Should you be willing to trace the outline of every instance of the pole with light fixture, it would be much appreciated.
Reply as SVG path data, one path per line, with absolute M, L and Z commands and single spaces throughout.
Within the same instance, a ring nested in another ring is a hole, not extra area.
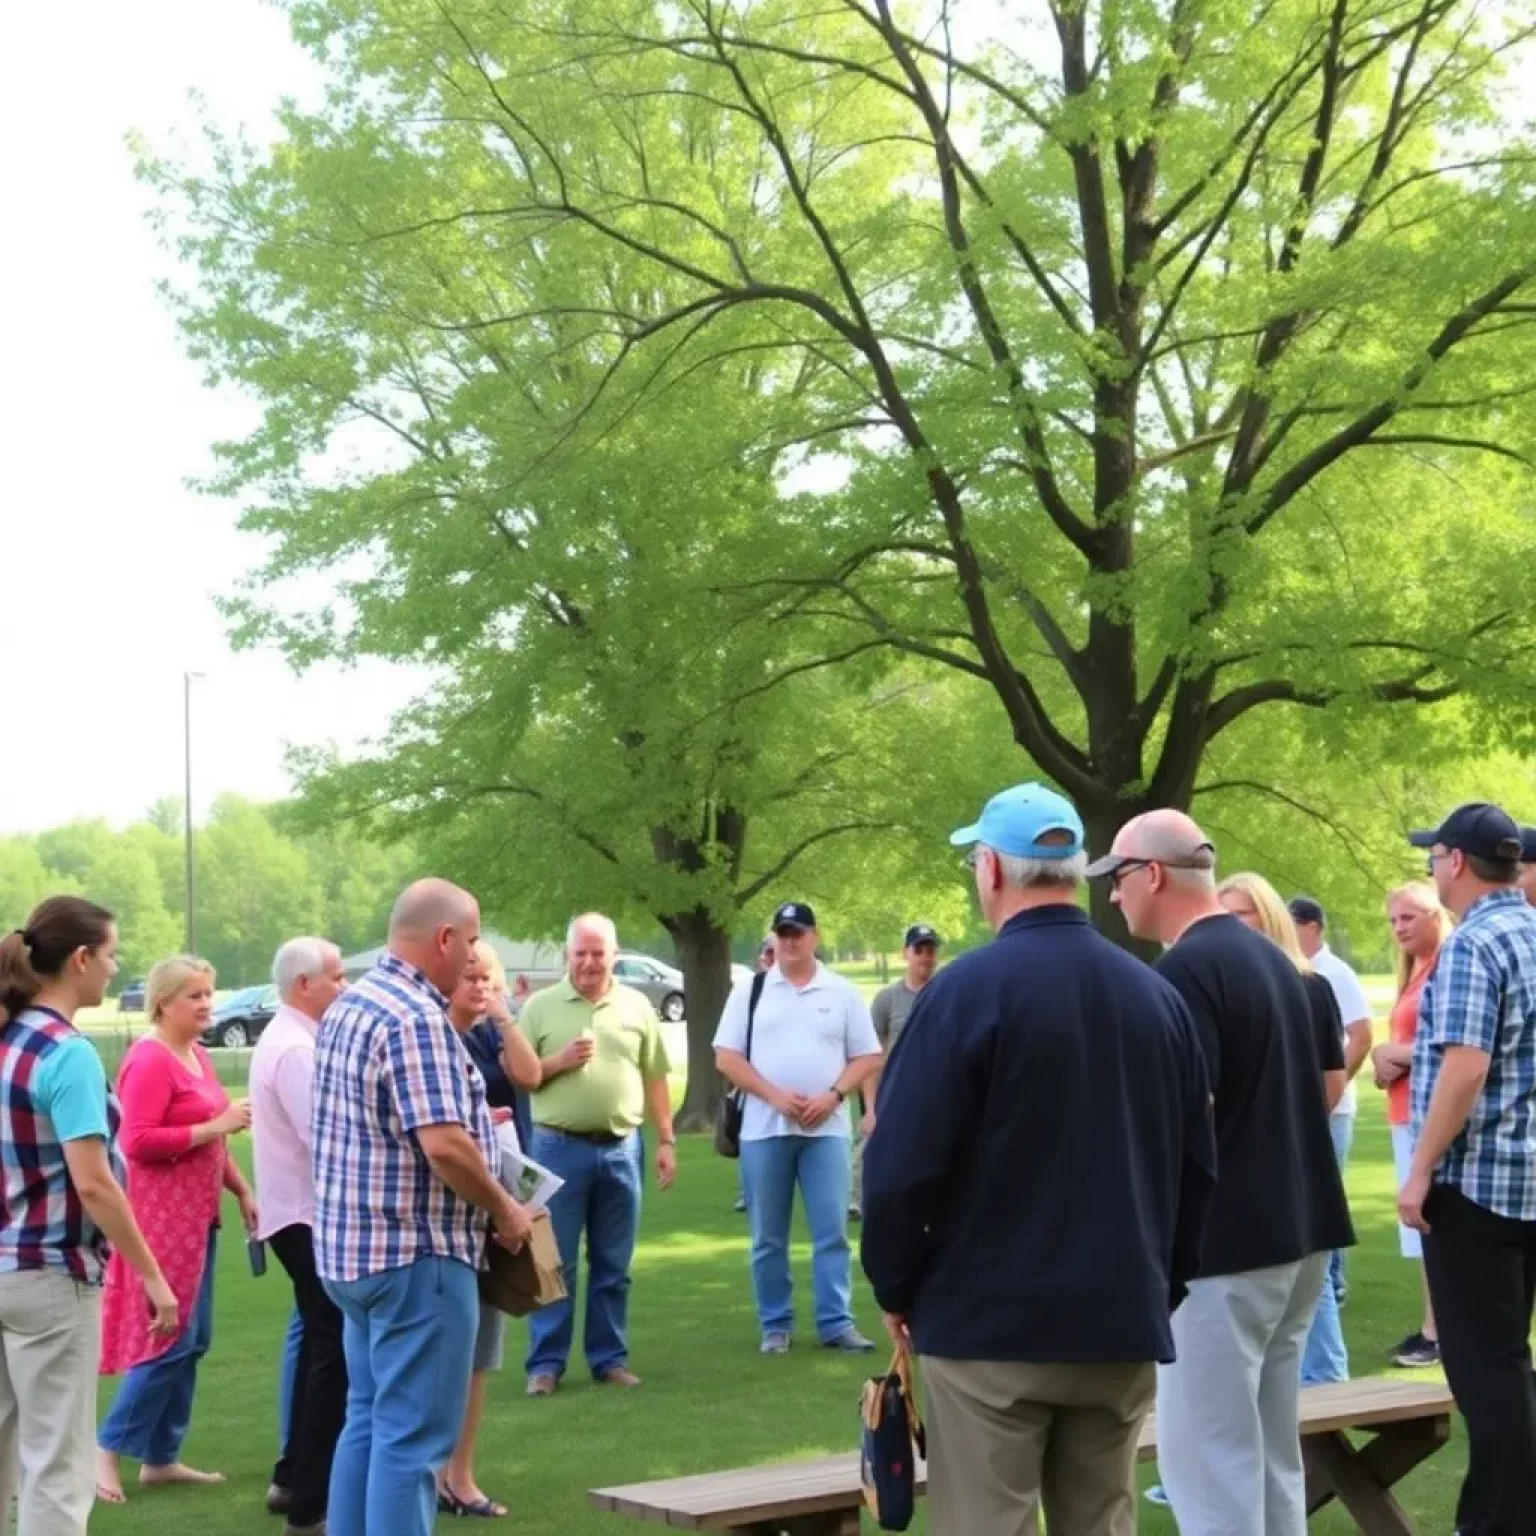
M 192 679 L 205 676 L 201 672 L 184 671 L 184 797 L 186 912 L 185 929 L 185 947 L 188 954 L 196 954 L 194 844 L 192 798 L 192 758 L 190 701 Z

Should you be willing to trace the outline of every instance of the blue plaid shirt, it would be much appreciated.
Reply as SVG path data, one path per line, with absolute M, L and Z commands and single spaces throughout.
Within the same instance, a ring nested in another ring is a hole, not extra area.
M 419 970 L 388 954 L 328 1008 L 317 1034 L 313 1091 L 312 1158 L 315 1187 L 315 1252 L 319 1275 L 335 1281 L 356 1280 L 436 1255 L 457 1259 L 476 1269 L 483 1267 L 489 1223 L 486 1214 L 453 1193 L 433 1172 L 413 1133 L 426 1126 L 459 1123 L 475 1138 L 491 1170 L 498 1167 L 497 1145 L 482 1080 L 447 1019 L 447 999 Z
M 1477 900 L 1444 944 L 1421 998 L 1411 1073 L 1413 1134 L 1421 1133 L 1446 1047 L 1466 1046 L 1489 1054 L 1488 1077 L 1467 1121 L 1434 1174 L 1435 1182 L 1453 1186 L 1477 1205 L 1508 1218 L 1536 1222 L 1536 913 L 1518 890 L 1498 890 Z

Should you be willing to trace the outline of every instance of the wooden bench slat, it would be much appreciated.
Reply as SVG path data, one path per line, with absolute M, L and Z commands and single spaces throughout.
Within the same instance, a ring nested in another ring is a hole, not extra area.
M 702 1530 L 846 1508 L 861 1495 L 860 1459 L 856 1452 L 740 1470 L 722 1471 L 594 1490 L 588 1496 L 594 1507 L 676 1529 Z M 1304 1437 L 1446 1415 L 1454 1409 L 1453 1397 L 1443 1384 L 1372 1378 L 1303 1389 L 1300 1428 Z M 1143 1427 L 1137 1451 L 1144 1461 L 1156 1456 L 1156 1423 L 1150 1415 Z M 925 1467 L 918 1463 L 918 1491 L 925 1487 Z

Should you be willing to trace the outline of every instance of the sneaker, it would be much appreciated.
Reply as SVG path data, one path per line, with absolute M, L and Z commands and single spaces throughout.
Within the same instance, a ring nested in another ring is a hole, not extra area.
M 1418 1333 L 1403 1341 L 1392 1354 L 1393 1364 L 1403 1368 L 1423 1368 L 1435 1366 L 1441 1362 L 1438 1342 Z
M 747 1208 L 746 1199 L 744 1195 L 739 1195 L 735 1201 L 733 1207 L 734 1213 L 744 1213 Z
M 290 1489 L 274 1482 L 269 1485 L 266 1497 L 266 1507 L 271 1514 L 286 1514 L 291 1507 L 292 1494 Z
M 1147 1502 L 1161 1508 L 1171 1507 L 1171 1502 L 1162 1484 L 1153 1484 L 1146 1489 L 1143 1496 Z
M 525 1394 L 530 1397 L 552 1397 L 559 1388 L 559 1378 L 549 1373 L 538 1373 L 529 1377 Z
M 768 1332 L 763 1335 L 760 1344 L 760 1353 L 772 1356 L 780 1356 L 785 1355 L 790 1351 L 791 1343 L 791 1336 L 785 1332 Z
M 852 1328 L 830 1339 L 823 1341 L 823 1347 L 841 1352 L 859 1354 L 872 1353 L 876 1347 L 873 1342 Z
M 859 1223 L 862 1219 L 862 1215 L 861 1208 L 856 1204 L 851 1204 L 848 1209 L 847 1214 L 847 1218 L 852 1223 Z

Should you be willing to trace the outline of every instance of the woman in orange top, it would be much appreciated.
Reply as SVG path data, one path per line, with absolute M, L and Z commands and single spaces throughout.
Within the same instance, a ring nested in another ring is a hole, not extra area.
M 1398 947 L 1397 998 L 1390 1016 L 1389 1040 L 1373 1049 L 1373 1062 L 1377 1084 L 1387 1090 L 1389 1124 L 1398 1187 L 1405 1181 L 1411 1162 L 1413 1146 L 1410 1122 L 1410 1074 L 1420 998 L 1444 940 L 1450 934 L 1454 921 L 1440 902 L 1434 885 L 1416 880 L 1389 893 L 1386 912 Z M 1438 1337 L 1428 1289 L 1425 1282 L 1422 1329 L 1406 1338 L 1390 1352 L 1394 1363 L 1406 1367 L 1430 1366 L 1439 1362 Z M 1400 1224 L 1400 1251 L 1404 1257 L 1421 1262 L 1422 1252 L 1419 1233 Z

